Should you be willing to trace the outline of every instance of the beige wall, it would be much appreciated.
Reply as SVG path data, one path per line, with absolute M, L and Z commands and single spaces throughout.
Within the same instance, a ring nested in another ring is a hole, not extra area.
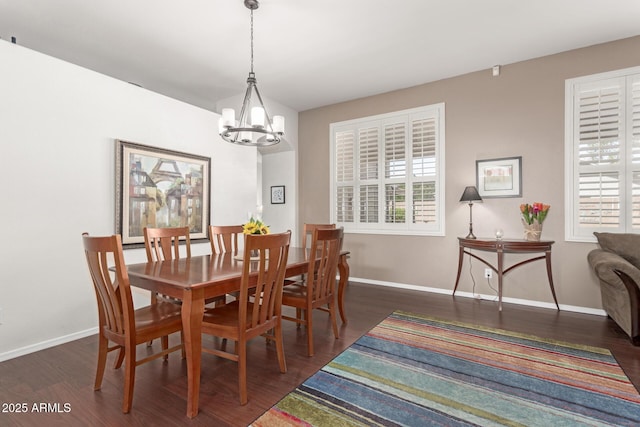
M 370 280 L 451 290 L 454 284 L 458 258 L 457 237 L 467 235 L 469 206 L 458 202 L 465 185 L 475 185 L 475 160 L 522 155 L 523 198 L 488 199 L 473 206 L 474 233 L 480 237 L 493 235 L 497 227 L 504 229 L 506 237 L 521 238 L 522 232 L 519 216 L 519 204 L 527 202 L 544 202 L 553 206 L 544 225 L 543 238 L 555 240 L 553 251 L 553 273 L 559 304 L 599 309 L 601 305 L 598 285 L 587 264 L 586 257 L 596 244 L 564 242 L 564 89 L 565 79 L 640 65 L 640 36 L 504 66 L 499 77 L 493 77 L 490 69 L 436 82 L 303 112 L 299 119 L 300 223 L 329 221 L 329 123 L 442 102 L 446 105 L 446 195 L 446 237 L 347 234 L 344 247 L 351 251 L 351 277 Z M 537 262 L 523 267 L 506 276 L 504 296 L 542 302 L 552 302 L 543 263 Z M 493 294 L 482 274 L 484 266 L 475 260 L 471 265 L 477 293 Z M 468 263 L 466 259 L 459 290 L 470 292 L 473 286 Z M 508 265 L 518 258 L 509 255 Z M 491 286 L 498 287 L 494 276 Z

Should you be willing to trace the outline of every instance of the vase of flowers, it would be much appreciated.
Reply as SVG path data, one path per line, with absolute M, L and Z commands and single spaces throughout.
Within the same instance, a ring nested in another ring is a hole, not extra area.
M 248 222 L 243 225 L 243 234 L 265 235 L 270 233 L 269 227 L 262 222 L 261 220 L 257 219 L 252 216 Z M 254 250 L 255 253 L 251 252 L 251 257 L 256 257 L 259 255 L 257 250 Z
M 539 202 L 536 202 L 532 204 L 521 204 L 520 207 L 524 229 L 524 239 L 530 241 L 540 241 L 542 229 L 542 225 L 548 213 L 550 206 Z

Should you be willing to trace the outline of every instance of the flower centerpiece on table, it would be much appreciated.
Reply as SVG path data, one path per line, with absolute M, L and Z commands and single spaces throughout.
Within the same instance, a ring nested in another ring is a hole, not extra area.
M 270 233 L 269 227 L 262 222 L 262 221 L 251 216 L 249 221 L 243 225 L 243 234 L 250 235 L 265 235 Z M 258 249 L 253 249 L 250 255 L 251 259 L 255 259 L 259 256 Z
M 262 235 L 270 233 L 269 227 L 262 222 L 261 220 L 251 217 L 249 221 L 245 224 L 243 224 L 243 234 L 260 234 Z
M 522 221 L 525 229 L 525 240 L 538 241 L 539 242 L 542 230 L 542 225 L 548 214 L 551 205 L 536 202 L 532 204 L 521 204 L 520 209 L 522 217 Z

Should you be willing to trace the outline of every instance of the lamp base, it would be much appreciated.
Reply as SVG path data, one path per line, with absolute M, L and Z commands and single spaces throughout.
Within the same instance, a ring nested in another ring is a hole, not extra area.
M 469 239 L 476 239 L 476 236 L 471 232 L 464 238 Z

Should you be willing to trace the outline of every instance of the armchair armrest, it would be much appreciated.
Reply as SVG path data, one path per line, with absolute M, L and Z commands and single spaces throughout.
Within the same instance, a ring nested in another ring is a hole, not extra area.
M 640 281 L 640 270 L 632 264 L 620 256 L 614 253 L 600 249 L 595 249 L 588 254 L 588 261 L 591 266 L 600 280 L 613 285 L 622 283 L 620 277 L 615 271 L 615 269 L 627 275 L 632 281 L 636 283 L 636 290 Z

